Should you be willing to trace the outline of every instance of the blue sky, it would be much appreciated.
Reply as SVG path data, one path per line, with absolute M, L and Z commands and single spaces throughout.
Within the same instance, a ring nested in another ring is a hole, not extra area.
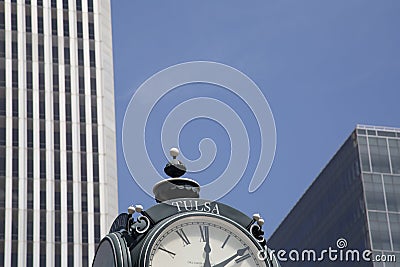
M 251 194 L 247 191 L 255 162 L 251 163 L 238 185 L 220 201 L 233 206 L 249 215 L 258 212 L 266 219 L 265 229 L 267 236 L 274 230 L 353 130 L 357 123 L 385 126 L 400 127 L 399 105 L 400 93 L 400 1 L 343 0 L 333 1 L 310 0 L 298 1 L 265 0 L 245 1 L 152 1 L 112 0 L 112 11 L 117 143 L 119 191 L 119 209 L 123 213 L 130 204 L 142 204 L 145 208 L 154 205 L 154 200 L 142 191 L 133 180 L 126 165 L 122 148 L 122 127 L 125 111 L 136 89 L 152 75 L 170 66 L 180 63 L 199 60 L 214 61 L 229 65 L 243 72 L 257 84 L 268 101 L 275 119 L 277 135 L 276 156 L 268 177 L 257 191 Z M 161 172 L 166 162 L 160 146 L 160 125 L 171 106 L 199 94 L 217 98 L 232 104 L 241 114 L 242 119 L 250 118 L 248 130 L 251 134 L 258 133 L 250 115 L 246 115 L 246 109 L 228 95 L 221 93 L 216 86 L 194 85 L 187 88 L 185 92 L 160 102 L 149 126 L 149 149 L 154 164 Z M 182 133 L 180 147 L 188 157 L 196 158 L 199 154 L 197 147 L 202 138 L 213 138 L 218 147 L 217 158 L 209 169 L 195 177 L 201 184 L 210 181 L 224 169 L 228 161 L 229 138 L 221 125 L 205 120 L 198 120 L 186 125 Z M 257 139 L 252 146 L 254 153 L 250 156 L 256 158 L 259 154 Z

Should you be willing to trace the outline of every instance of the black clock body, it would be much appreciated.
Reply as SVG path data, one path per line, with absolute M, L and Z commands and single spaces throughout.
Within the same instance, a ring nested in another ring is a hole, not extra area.
M 136 220 L 131 215 L 122 214 L 117 217 L 108 235 L 102 239 L 97 249 L 93 265 L 94 267 L 105 266 L 150 267 L 166 267 L 170 266 L 177 267 L 183 266 L 204 267 L 255 266 L 262 267 L 271 266 L 278 267 L 279 265 L 273 255 L 268 252 L 261 228 L 254 219 L 231 207 L 222 203 L 209 201 L 195 198 L 197 199 L 176 199 L 158 204 L 140 213 Z

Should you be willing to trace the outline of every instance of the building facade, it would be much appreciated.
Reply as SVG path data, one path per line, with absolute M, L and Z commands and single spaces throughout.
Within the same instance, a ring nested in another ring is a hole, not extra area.
M 344 239 L 348 242 L 342 251 L 353 249 L 360 251 L 369 250 L 373 251 L 372 259 L 376 259 L 376 255 L 395 256 L 398 262 L 369 262 L 363 261 L 360 255 L 360 261 L 346 260 L 346 256 L 339 260 L 330 260 L 326 256 L 323 263 L 316 261 L 289 260 L 285 262 L 281 261 L 282 266 L 364 266 L 383 267 L 400 266 L 400 129 L 359 125 L 307 190 L 273 234 L 268 241 L 269 246 L 277 250 L 282 249 L 286 251 L 313 249 L 318 253 L 330 247 L 339 251 L 341 247 L 337 243 L 339 239 Z
M 110 6 L 110 0 L 1 0 L 0 5 L 0 266 L 89 266 L 94 256 L 96 245 L 106 233 L 118 212 L 113 75 Z

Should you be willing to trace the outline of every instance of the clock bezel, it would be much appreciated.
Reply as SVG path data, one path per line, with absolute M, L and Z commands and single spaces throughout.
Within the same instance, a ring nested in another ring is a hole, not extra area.
M 154 227 L 148 234 L 144 241 L 139 254 L 139 266 L 149 266 L 150 254 L 155 243 L 159 237 L 162 232 L 170 225 L 182 219 L 189 217 L 201 216 L 206 217 L 213 217 L 213 218 L 225 221 L 237 230 L 242 232 L 248 239 L 250 241 L 254 244 L 257 249 L 261 251 L 265 249 L 251 234 L 248 230 L 241 225 L 237 223 L 229 218 L 217 214 L 195 211 L 187 212 L 175 215 L 164 220 Z M 263 261 L 268 267 L 268 258 Z

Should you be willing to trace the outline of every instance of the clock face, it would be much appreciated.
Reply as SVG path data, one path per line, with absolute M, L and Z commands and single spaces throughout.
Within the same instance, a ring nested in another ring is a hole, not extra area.
M 256 266 L 265 267 L 266 263 L 258 258 L 259 247 L 254 239 L 246 234 L 245 229 L 231 221 L 219 216 L 213 215 L 202 215 L 198 216 L 185 216 L 161 227 L 154 234 L 146 255 L 147 259 L 147 266 L 158 267 L 172 266 L 177 267 L 183 266 L 204 267 L 251 267 Z

